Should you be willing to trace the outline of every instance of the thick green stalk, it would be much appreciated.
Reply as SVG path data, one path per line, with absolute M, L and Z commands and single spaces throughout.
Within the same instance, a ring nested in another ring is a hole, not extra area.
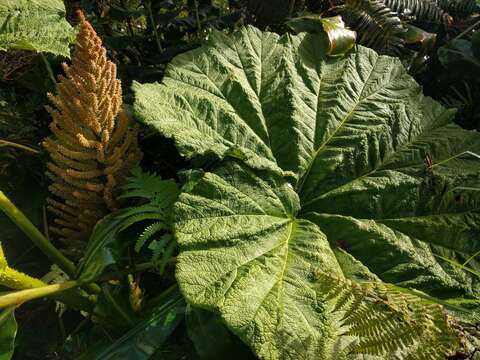
M 16 290 L 23 290 L 43 287 L 48 285 L 41 280 L 28 275 L 9 267 L 0 242 L 0 285 Z M 54 296 L 55 300 L 62 302 L 75 309 L 90 312 L 93 308 L 93 304 L 90 299 L 74 291 L 68 291 Z
M 0 271 L 0 285 L 7 287 L 11 289 L 23 291 L 29 289 L 36 289 L 44 287 L 49 285 L 40 280 L 29 276 L 8 267 Z M 94 303 L 86 297 L 81 295 L 74 290 L 60 293 L 53 296 L 54 299 L 76 309 L 88 312 L 92 311 Z
M 93 286 L 98 287 L 98 285 L 91 283 L 81 283 L 77 281 L 68 281 L 61 284 L 46 285 L 30 289 L 13 292 L 6 295 L 0 296 L 0 308 L 7 306 L 20 304 L 24 302 L 42 297 L 51 296 L 58 301 L 63 302 L 71 307 L 89 312 L 92 312 L 92 303 L 85 297 L 81 296 L 73 291 L 64 291 L 75 287 L 82 286 L 88 287 Z M 149 270 L 158 267 L 158 262 L 148 262 L 139 264 L 133 268 L 108 273 L 95 280 L 99 282 L 104 282 L 124 276 L 132 273 Z M 167 289 L 168 293 L 177 287 L 175 283 L 171 288 Z
M 2 296 L 0 296 L 0 308 L 6 307 L 14 305 L 18 305 L 31 300 L 47 296 L 53 295 L 77 286 L 80 285 L 75 281 L 68 281 L 61 284 L 56 284 L 24 290 L 18 291 L 13 292 Z
M 71 278 L 75 278 L 75 264 L 68 259 L 57 249 L 50 242 L 30 221 L 4 194 L 1 190 L 0 192 L 0 208 L 33 242 L 52 262 L 56 264 Z M 90 292 L 96 293 L 100 293 L 100 288 L 95 284 L 87 284 L 86 287 Z
M 77 281 L 68 281 L 61 284 L 47 285 L 26 290 L 17 291 L 6 295 L 0 296 L 0 308 L 7 306 L 20 304 L 27 301 L 42 297 L 51 296 L 57 300 L 78 309 L 90 312 L 92 305 L 87 298 L 78 295 L 71 291 L 63 292 L 74 287 L 83 286 L 98 286 L 92 283 L 81 283 Z M 140 264 L 134 268 L 121 271 L 117 271 L 103 275 L 95 281 L 104 282 L 121 277 L 127 274 L 148 270 L 157 267 L 157 262 L 148 262 Z
M 5 195 L 1 190 L 0 192 L 0 208 L 32 241 L 52 262 L 56 264 L 71 277 L 73 277 L 75 273 L 75 265 L 69 260 L 44 237 L 44 236 L 30 221 Z

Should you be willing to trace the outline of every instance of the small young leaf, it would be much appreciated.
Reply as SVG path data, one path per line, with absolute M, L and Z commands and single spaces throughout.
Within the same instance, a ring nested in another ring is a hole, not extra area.
M 292 19 L 286 22 L 286 25 L 296 33 L 306 32 L 324 34 L 327 41 L 327 53 L 331 55 L 342 55 L 349 50 L 355 45 L 356 36 L 356 32 L 345 28 L 345 24 L 340 16 L 324 18 L 318 15 L 308 15 Z

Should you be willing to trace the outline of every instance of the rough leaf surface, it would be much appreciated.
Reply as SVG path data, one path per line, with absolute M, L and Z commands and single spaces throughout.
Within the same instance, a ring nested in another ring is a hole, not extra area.
M 39 52 L 47 52 L 68 57 L 70 57 L 69 44 L 74 40 L 75 32 L 71 26 L 65 19 L 65 8 L 62 0 L 2 0 L 0 3 L 0 50 L 16 49 L 23 50 L 31 50 Z
M 401 288 L 413 288 L 440 298 L 480 298 L 479 279 L 437 257 L 445 256 L 461 263 L 480 250 L 479 227 L 480 136 L 451 124 L 453 113 L 426 96 L 397 60 L 359 46 L 343 58 L 328 58 L 314 35 L 282 36 L 248 27 L 231 36 L 214 32 L 206 46 L 177 57 L 168 68 L 162 84 L 134 84 L 137 117 L 174 139 L 181 153 L 188 157 L 215 156 L 226 161 L 205 173 L 195 173 L 175 207 L 175 233 L 182 250 L 178 258 L 177 276 L 182 291 L 190 303 L 219 312 L 228 326 L 248 343 L 262 359 L 351 359 L 356 353 L 383 358 L 443 358 L 455 342 L 448 338 L 447 323 L 418 318 L 421 314 L 438 312 L 400 305 L 414 300 L 397 295 L 385 296 L 383 291 L 366 284 L 386 282 Z M 407 322 L 393 325 L 399 308 Z M 477 269 L 480 265 L 473 259 L 469 264 Z M 337 284 L 349 294 L 342 296 Z M 362 321 L 373 323 L 362 329 Z M 357 309 L 367 308 L 361 317 Z

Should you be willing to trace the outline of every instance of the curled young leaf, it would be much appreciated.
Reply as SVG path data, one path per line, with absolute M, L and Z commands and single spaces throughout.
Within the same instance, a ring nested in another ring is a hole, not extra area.
M 331 55 L 343 55 L 355 45 L 356 36 L 356 32 L 345 28 L 345 24 L 340 16 L 324 18 L 318 15 L 308 15 L 292 19 L 286 22 L 287 26 L 296 33 L 307 32 L 324 34 L 325 41 L 326 43 L 327 53 Z

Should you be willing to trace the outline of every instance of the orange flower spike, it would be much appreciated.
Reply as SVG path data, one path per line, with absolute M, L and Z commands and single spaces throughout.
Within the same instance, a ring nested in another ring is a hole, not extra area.
M 116 199 L 119 189 L 131 169 L 138 164 L 142 156 L 137 143 L 137 129 L 123 109 L 121 82 L 116 77 L 116 66 L 106 56 L 107 52 L 92 26 L 85 18 L 82 12 L 78 12 L 80 27 L 71 65 L 63 64 L 65 76 L 60 76 L 56 95 L 48 94 L 52 105 L 46 107 L 53 120 L 50 126 L 53 135 L 44 141 L 44 147 L 49 153 L 48 176 L 53 182 L 49 188 L 52 197 L 48 202 L 48 209 L 56 217 L 52 229 L 63 243 L 68 243 L 68 238 L 82 239 L 84 244 L 96 222 L 118 206 Z M 67 249 L 77 253 L 79 249 Z M 116 160 L 116 165 L 112 164 L 110 160 Z

